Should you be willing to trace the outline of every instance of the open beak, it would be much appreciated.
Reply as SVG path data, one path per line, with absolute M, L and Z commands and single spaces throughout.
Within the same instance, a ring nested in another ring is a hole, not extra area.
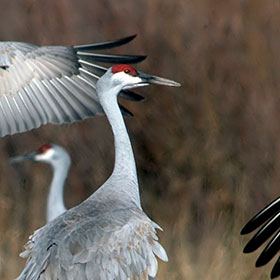
M 167 86 L 180 87 L 181 85 L 181 84 L 171 80 L 164 78 L 162 78 L 157 76 L 151 75 L 138 71 L 138 77 L 142 79 L 144 85 L 145 84 L 152 84 L 163 85 Z
M 11 157 L 8 159 L 8 163 L 11 164 L 23 161 L 30 160 L 32 161 L 35 160 L 35 156 L 38 154 L 35 152 L 34 152 L 27 154 L 23 155 L 19 155 L 17 156 Z

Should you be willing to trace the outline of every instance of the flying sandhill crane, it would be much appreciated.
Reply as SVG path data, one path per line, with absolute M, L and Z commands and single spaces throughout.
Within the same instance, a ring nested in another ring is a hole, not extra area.
M 51 123 L 55 124 L 70 123 L 90 117 L 103 112 L 98 100 L 95 89 L 97 80 L 106 72 L 107 68 L 98 65 L 95 63 L 135 63 L 143 60 L 146 56 L 124 55 L 115 55 L 92 53 L 94 51 L 117 47 L 127 43 L 132 40 L 135 36 L 131 36 L 118 40 L 87 45 L 67 46 L 39 46 L 27 43 L 17 42 L 0 42 L 0 137 L 30 130 L 38 127 L 44 124 Z M 120 95 L 125 98 L 134 101 L 143 100 L 142 96 L 123 90 Z M 130 114 L 126 109 L 122 107 L 123 113 Z
M 155 84 L 171 86 L 179 86 L 177 82 L 138 72 L 130 66 L 122 64 L 111 67 L 97 82 L 96 88 L 100 103 L 112 128 L 114 137 L 115 157 L 115 162 L 112 174 L 102 186 L 87 199 L 77 206 L 67 211 L 41 228 L 35 231 L 26 245 L 26 250 L 20 255 L 28 258 L 27 263 L 18 280 L 57 279 L 63 280 L 70 279 L 92 279 L 99 280 L 112 279 L 116 280 L 139 279 L 147 279 L 156 275 L 158 266 L 156 256 L 164 261 L 168 260 L 166 253 L 157 240 L 156 230 L 161 228 L 147 217 L 141 206 L 136 168 L 133 151 L 123 118 L 117 102 L 117 97 L 121 90 L 128 89 Z
M 256 262 L 256 267 L 258 267 L 266 264 L 279 252 L 280 248 L 280 197 L 279 197 L 268 205 L 251 219 L 243 228 L 241 232 L 242 235 L 250 233 L 260 227 L 260 228 L 255 234 L 249 241 L 246 245 L 243 251 L 245 253 L 250 253 L 256 250 L 268 240 L 271 239 L 263 250 Z M 275 278 L 280 276 L 280 258 L 279 256 L 272 270 L 271 274 L 271 278 Z M 271 238 L 272 235 L 274 236 Z
M 53 171 L 53 177 L 51 183 L 47 201 L 47 205 L 46 218 L 47 222 L 52 220 L 67 210 L 65 206 L 63 197 L 65 181 L 67 177 L 71 164 L 71 159 L 67 151 L 62 147 L 58 145 L 54 144 L 45 144 L 36 151 L 28 154 L 11 157 L 9 160 L 10 163 L 21 162 L 19 161 L 29 160 L 37 162 L 41 162 L 48 163 L 52 167 Z

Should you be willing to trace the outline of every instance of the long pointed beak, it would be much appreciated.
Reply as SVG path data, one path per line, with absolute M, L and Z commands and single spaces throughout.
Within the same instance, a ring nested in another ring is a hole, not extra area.
M 28 154 L 22 155 L 20 155 L 12 157 L 9 158 L 8 161 L 9 164 L 13 164 L 18 162 L 30 160 L 32 161 L 35 160 L 35 156 L 38 154 L 35 152 L 33 152 Z
M 140 78 L 143 80 L 143 83 L 153 84 L 169 86 L 180 87 L 181 85 L 181 84 L 172 80 L 171 80 L 164 78 L 159 77 L 154 75 L 151 75 L 138 71 L 139 77 Z

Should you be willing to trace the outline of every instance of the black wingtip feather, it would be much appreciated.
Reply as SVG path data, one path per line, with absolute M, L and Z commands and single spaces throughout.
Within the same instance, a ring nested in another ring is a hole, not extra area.
M 78 51 L 77 53 L 78 57 L 84 60 L 89 61 L 99 62 L 108 63 L 128 63 L 132 64 L 134 63 L 138 63 L 146 59 L 147 56 L 141 55 L 121 55 L 115 54 L 117 55 L 109 54 L 98 54 L 94 53 L 82 52 Z
M 240 235 L 244 235 L 250 233 L 251 232 L 249 228 L 249 231 L 248 228 L 247 223 L 242 229 L 240 233 Z
M 280 274 L 279 269 L 280 271 L 279 267 L 278 269 L 274 274 L 272 270 L 271 274 L 270 278 L 271 276 L 271 279 L 274 279 L 280 276 Z
M 255 230 L 267 220 L 270 216 L 270 215 L 268 216 L 269 213 L 263 213 L 262 214 L 263 210 L 260 212 L 251 219 L 243 228 L 240 233 L 242 235 L 244 235 L 253 232 Z
M 262 210 L 255 215 L 242 229 L 240 234 L 242 235 L 250 233 L 256 229 L 266 221 L 276 214 L 276 213 L 280 211 L 280 197 L 279 197 L 273 201 Z
M 145 98 L 141 95 L 135 93 L 129 90 L 122 90 L 119 95 L 121 97 L 130 101 L 138 102 L 142 102 Z
M 252 241 L 251 239 L 246 245 L 243 250 L 243 253 L 247 254 L 252 252 L 256 250 L 259 246 L 255 245 L 257 244 L 255 243 L 252 244 L 251 240 Z
M 256 267 L 262 266 L 266 264 L 279 252 L 280 246 L 280 233 L 279 231 L 267 245 L 262 252 L 258 258 L 256 262 Z
M 271 272 L 271 277 L 270 275 L 271 279 L 277 278 L 276 277 L 280 276 L 280 257 L 279 257 L 274 266 Z
M 88 51 L 92 51 L 108 49 L 117 47 L 128 43 L 134 39 L 137 35 L 138 34 L 134 34 L 134 35 L 129 36 L 115 40 L 98 43 L 92 44 L 79 45 L 73 47 L 78 50 Z
M 242 235 L 248 234 L 254 231 L 255 230 L 262 224 L 267 220 L 263 218 L 261 222 L 255 219 L 256 217 L 256 216 L 252 218 L 242 229 L 240 233 Z
M 280 197 L 278 197 L 256 215 L 245 225 L 241 231 L 241 234 L 247 234 L 253 231 L 260 226 L 264 224 L 261 228 L 246 245 L 243 250 L 244 253 L 250 253 L 254 251 L 260 247 L 265 241 L 267 241 L 276 230 L 277 232 L 263 250 L 255 263 L 256 267 L 259 267 L 265 265 L 269 262 L 279 253 L 280 249 Z M 273 279 L 280 276 L 280 256 L 274 265 L 270 275 L 271 279 Z
M 120 109 L 123 115 L 127 117 L 133 117 L 134 116 L 133 113 L 132 113 L 127 109 L 120 104 L 119 105 Z
M 244 253 L 249 253 L 254 251 L 257 249 L 271 237 L 275 232 L 279 230 L 280 224 L 280 212 L 273 217 L 265 224 L 261 227 L 258 231 L 251 239 L 247 244 L 244 249 Z

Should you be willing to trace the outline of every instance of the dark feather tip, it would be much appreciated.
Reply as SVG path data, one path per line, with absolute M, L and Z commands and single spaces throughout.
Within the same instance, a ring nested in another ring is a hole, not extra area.
M 280 276 L 280 259 L 279 257 L 273 268 L 271 272 L 271 279 L 278 278 L 276 277 Z
M 141 95 L 135 93 L 129 90 L 123 90 L 121 91 L 119 96 L 130 101 L 138 102 L 142 102 L 145 98 Z
M 127 117 L 133 117 L 133 113 L 132 113 L 124 107 L 123 106 L 119 104 L 120 109 L 123 115 Z
M 276 214 L 276 213 L 280 212 L 280 198 L 277 198 L 277 199 L 273 201 L 263 209 L 259 212 L 245 225 L 241 231 L 241 235 L 247 234 L 253 231 Z
M 104 42 L 91 44 L 79 45 L 73 47 L 78 50 L 88 51 L 92 51 L 108 49 L 117 47 L 128 43 L 134 39 L 137 35 L 136 34 L 131 36 L 130 36 L 115 40 Z

